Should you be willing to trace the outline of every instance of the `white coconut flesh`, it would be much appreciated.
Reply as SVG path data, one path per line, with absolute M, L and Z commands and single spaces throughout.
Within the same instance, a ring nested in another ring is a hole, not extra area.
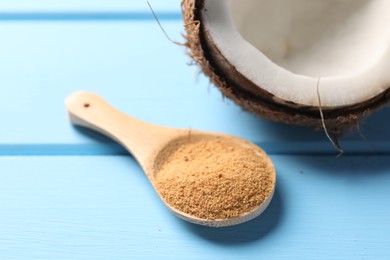
M 318 107 L 319 103 L 317 88 L 318 79 L 320 78 L 319 92 L 323 109 L 332 109 L 364 103 L 387 90 L 390 84 L 390 0 L 356 0 L 352 1 L 340 0 L 249 0 L 242 1 L 232 0 L 205 0 L 202 12 L 203 25 L 213 43 L 228 62 L 241 74 L 260 88 L 272 94 L 278 99 L 300 105 Z

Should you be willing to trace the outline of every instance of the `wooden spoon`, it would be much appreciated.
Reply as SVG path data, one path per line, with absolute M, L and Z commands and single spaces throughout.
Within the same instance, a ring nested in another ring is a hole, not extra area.
M 156 160 L 167 157 L 161 156 L 162 152 L 169 150 L 167 148 L 183 144 L 183 141 L 188 140 L 189 134 L 198 138 L 217 138 L 233 140 L 241 145 L 255 149 L 266 163 L 273 170 L 272 177 L 275 180 L 275 172 L 271 161 L 265 153 L 265 152 L 253 144 L 234 136 L 184 129 L 177 129 L 153 125 L 136 119 L 125 114 L 115 109 L 98 96 L 88 92 L 80 91 L 74 93 L 67 97 L 65 101 L 69 114 L 69 119 L 73 124 L 92 129 L 112 138 L 125 147 L 131 153 L 141 166 L 152 184 L 155 188 Z M 274 189 L 274 181 L 272 194 L 253 210 L 237 217 L 213 220 L 203 219 L 190 215 L 175 208 L 165 201 L 157 189 L 157 193 L 169 209 L 173 211 L 177 216 L 187 221 L 198 224 L 217 227 L 235 225 L 249 220 L 261 214 L 266 208 L 271 201 Z

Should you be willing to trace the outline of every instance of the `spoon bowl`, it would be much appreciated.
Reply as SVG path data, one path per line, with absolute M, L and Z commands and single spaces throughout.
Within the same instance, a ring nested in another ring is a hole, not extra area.
M 99 132 L 113 139 L 125 147 L 139 163 L 153 186 L 162 200 L 173 213 L 186 221 L 202 225 L 216 227 L 229 226 L 245 222 L 261 214 L 268 206 L 272 198 L 275 186 L 275 172 L 271 161 L 264 151 L 255 145 L 243 139 L 230 135 L 185 129 L 181 129 L 158 126 L 141 121 L 125 114 L 114 108 L 97 95 L 84 91 L 79 91 L 72 94 L 66 98 L 65 102 L 69 115 L 69 119 L 73 124 L 91 129 Z M 212 140 L 210 139 L 225 140 L 254 150 L 265 163 L 268 167 L 272 168 L 272 173 L 273 185 L 271 194 L 268 195 L 262 203 L 250 211 L 236 217 L 221 219 L 208 219 L 200 218 L 177 209 L 167 202 L 156 187 L 156 175 L 161 165 L 175 149 L 195 140 Z

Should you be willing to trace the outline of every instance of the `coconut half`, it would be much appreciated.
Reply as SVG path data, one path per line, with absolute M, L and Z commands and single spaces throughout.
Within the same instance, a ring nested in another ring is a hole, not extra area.
M 346 126 L 357 126 L 360 119 L 381 107 L 389 101 L 390 93 L 390 0 L 356 0 L 352 1 L 338 0 L 247 0 L 243 1 L 231 0 L 183 0 L 182 5 L 189 54 L 224 95 L 233 100 L 245 109 L 267 118 L 285 123 L 321 127 L 324 123 L 329 131 L 338 132 Z

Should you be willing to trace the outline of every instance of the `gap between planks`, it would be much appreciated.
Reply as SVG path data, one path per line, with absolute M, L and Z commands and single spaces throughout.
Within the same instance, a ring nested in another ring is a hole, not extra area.
M 0 144 L 0 156 L 124 156 L 122 155 L 129 156 L 131 155 L 122 147 L 118 144 L 114 143 L 107 143 L 103 144 L 97 143 L 95 144 Z M 331 146 L 327 143 L 311 143 L 303 144 L 289 143 L 282 145 L 259 143 L 253 142 L 267 152 L 270 155 L 324 155 L 337 157 L 337 154 Z M 389 145 L 385 145 L 380 149 L 371 150 L 364 147 L 347 147 L 345 156 L 354 155 L 366 155 L 370 156 L 383 155 L 390 155 L 390 143 Z
M 143 12 L 30 12 L 0 12 L 0 22 L 5 21 L 72 21 L 122 21 L 126 20 L 133 21 L 155 21 L 153 14 L 149 11 Z M 159 12 L 158 15 L 159 20 L 167 21 L 175 21 L 182 20 L 182 15 L 178 12 L 169 12 L 165 11 L 163 12 Z

